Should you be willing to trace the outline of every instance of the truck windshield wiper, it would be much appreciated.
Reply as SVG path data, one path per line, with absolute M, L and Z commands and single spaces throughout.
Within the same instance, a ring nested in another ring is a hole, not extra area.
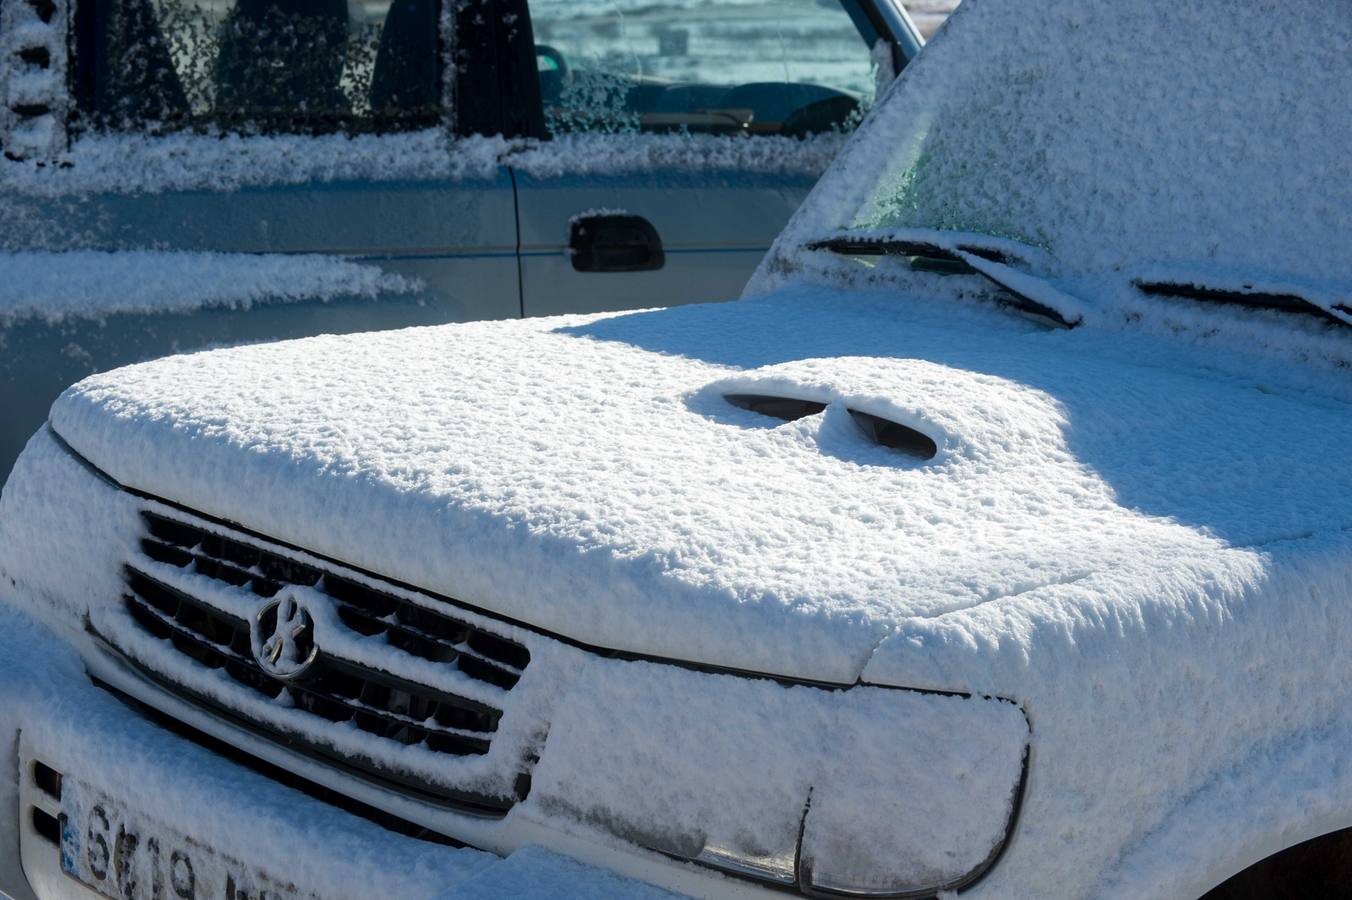
M 1060 327 L 1070 329 L 1082 324 L 1083 314 L 1080 302 L 1045 280 L 1013 267 L 1026 261 L 1004 247 L 982 242 L 978 239 L 968 240 L 955 236 L 954 240 L 935 241 L 917 237 L 886 237 L 841 235 L 809 242 L 805 248 L 850 256 L 886 256 L 907 257 L 949 263 L 955 266 L 954 272 L 980 275 L 1001 288 L 1003 293 L 998 302 L 1046 320 Z
M 1275 310 L 1314 316 L 1345 327 L 1352 326 L 1352 308 L 1344 304 L 1334 304 L 1328 307 L 1295 293 L 1267 291 L 1247 288 L 1227 288 L 1210 286 L 1191 280 L 1136 279 L 1132 282 L 1136 288 L 1149 295 L 1239 306 L 1255 309 Z

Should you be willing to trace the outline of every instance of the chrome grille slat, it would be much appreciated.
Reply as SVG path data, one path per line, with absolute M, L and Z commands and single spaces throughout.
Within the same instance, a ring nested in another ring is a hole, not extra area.
M 236 563 L 225 561 L 169 543 L 148 538 L 141 541 L 143 552 L 152 559 L 181 568 L 191 566 L 199 573 L 238 587 L 247 587 L 254 593 L 263 598 L 270 598 L 281 590 L 282 584 L 259 573 L 242 568 Z
M 467 647 L 486 664 L 501 670 L 506 678 L 517 677 L 529 661 L 529 654 L 523 646 L 475 627 L 449 613 L 434 610 L 334 573 L 327 572 L 245 543 L 196 528 L 155 513 L 142 512 L 152 539 L 192 554 L 195 559 L 223 560 L 246 572 L 257 567 L 262 576 L 250 573 L 251 577 L 279 583 L 317 587 L 336 601 L 374 615 L 378 619 L 393 612 L 400 619 L 399 626 L 414 627 L 437 640 L 453 639 L 458 634 L 468 634 Z M 394 623 L 382 622 L 385 628 L 396 627 Z
M 168 642 L 180 654 L 274 701 L 286 694 L 295 710 L 313 718 L 318 733 L 339 722 L 402 746 L 419 746 L 434 752 L 460 756 L 488 754 L 502 713 L 498 707 L 346 658 L 342 648 L 356 645 L 333 641 L 333 627 L 348 628 L 352 641 L 377 641 L 417 659 L 432 661 L 505 693 L 513 689 L 530 658 L 525 647 L 433 605 L 441 601 L 416 602 L 343 573 L 293 559 L 247 537 L 222 534 L 218 530 L 143 509 L 146 532 L 139 541 L 143 562 L 129 560 L 124 568 L 127 612 L 145 633 Z M 259 610 L 290 585 L 322 593 L 337 615 L 328 621 L 330 647 L 321 647 L 303 672 L 270 674 L 254 656 L 249 619 L 239 617 L 257 600 Z M 188 682 L 165 677 L 165 683 L 186 696 L 204 699 Z M 288 744 L 298 739 L 323 750 L 312 738 L 285 730 Z M 216 581 L 222 594 L 194 587 Z M 370 763 L 372 776 L 384 776 L 375 763 Z M 170 574 L 180 569 L 188 578 Z
M 332 721 L 351 721 L 363 730 L 410 745 L 428 741 L 435 748 L 454 746 L 465 748 L 460 751 L 439 748 L 438 752 L 449 752 L 458 755 L 487 753 L 491 742 L 485 737 L 458 730 L 435 728 L 407 716 L 391 713 L 358 701 L 339 700 L 303 685 L 292 684 L 286 686 L 287 691 L 309 697 L 316 706 L 341 707 L 341 715 L 330 716 L 315 712 Z M 194 643 L 211 660 L 197 659 L 212 668 L 226 668 L 233 665 L 248 671 L 261 682 L 273 682 L 277 689 L 273 697 L 281 693 L 282 685 L 266 676 L 253 662 L 220 645 L 214 645 L 191 632 L 149 605 L 140 604 L 141 611 L 156 618 L 161 626 L 176 637 Z M 370 719 L 378 721 L 383 728 L 368 727 Z M 299 706 L 311 712 L 316 710 L 302 701 Z M 394 733 L 406 734 L 410 739 L 397 738 Z M 362 717 L 369 717 L 367 725 L 363 725 Z
M 179 624 L 177 620 L 135 594 L 128 594 L 126 600 L 130 611 L 139 624 L 155 637 L 171 640 L 178 649 L 204 665 L 214 669 L 234 667 L 230 674 L 238 681 L 272 698 L 281 694 L 282 685 L 274 680 L 262 675 L 255 664 L 228 645 L 212 641 Z
M 330 596 L 336 609 L 349 627 L 364 636 L 384 635 L 393 646 L 434 662 L 451 662 L 461 659 L 469 660 L 474 668 L 472 676 L 510 690 L 521 675 L 521 669 L 479 652 L 470 643 L 476 634 L 467 625 L 460 641 L 454 642 L 416 626 L 387 620 L 398 612 L 380 615 L 368 609 L 335 597 L 332 591 L 325 590 Z M 141 544 L 153 560 L 183 568 L 193 566 L 198 573 L 224 581 L 236 587 L 247 587 L 260 597 L 271 598 L 279 592 L 281 585 L 261 575 L 207 557 L 202 554 L 158 541 L 146 539 Z M 333 576 L 324 575 L 318 585 L 327 589 Z
M 182 640 L 194 645 L 184 652 L 199 662 L 217 669 L 224 668 L 238 681 L 273 698 L 284 690 L 311 695 L 320 709 L 327 701 L 343 708 L 345 715 L 324 717 L 334 721 L 351 721 L 358 713 L 388 717 L 391 724 L 413 726 L 438 735 L 437 744 L 448 743 L 458 734 L 425 726 L 425 720 L 431 717 L 459 731 L 487 735 L 496 730 L 500 711 L 482 703 L 325 655 L 317 660 L 313 674 L 307 674 L 302 682 L 283 682 L 265 674 L 252 657 L 248 625 L 237 618 L 207 605 L 135 568 L 128 565 L 129 604 L 157 620 L 156 624 L 171 631 L 177 647 Z M 362 700 L 373 695 L 396 696 L 398 705 L 419 708 L 428 713 L 421 721 Z M 215 619 L 209 632 L 181 620 L 184 607 Z M 161 592 L 179 599 L 180 607 L 170 612 L 144 594 Z M 486 752 L 487 740 L 473 735 L 463 735 L 468 740 L 485 745 L 478 752 Z M 344 679 L 359 685 L 356 691 L 342 689 Z M 137 620 L 147 625 L 140 615 Z
M 247 622 L 203 602 L 187 593 L 165 584 L 128 565 L 124 570 L 124 579 L 133 593 L 149 605 L 177 621 L 189 610 L 210 622 L 210 630 L 206 630 L 206 626 L 192 630 L 214 643 L 223 643 L 213 636 L 221 632 L 227 646 L 238 634 L 243 634 L 244 644 L 237 649 L 243 654 L 249 651 Z
M 364 636 L 373 636 L 383 633 L 392 645 L 420 657 L 437 662 L 447 662 L 469 660 L 493 671 L 478 680 L 490 681 L 500 687 L 510 688 L 520 676 L 520 671 L 476 652 L 465 643 L 455 644 L 417 628 L 388 622 L 373 616 L 350 604 L 335 602 L 335 607 L 345 623 Z M 366 626 L 373 626 L 371 630 L 365 630 Z

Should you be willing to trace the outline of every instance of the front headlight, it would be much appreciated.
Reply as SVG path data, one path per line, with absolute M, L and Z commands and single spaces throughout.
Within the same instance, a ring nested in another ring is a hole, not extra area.
M 535 773 L 530 805 L 540 812 L 600 828 L 634 843 L 733 874 L 817 895 L 898 896 L 929 894 L 970 884 L 991 866 L 1006 841 L 1021 794 L 1029 729 L 1021 710 L 1009 702 L 862 686 L 836 690 L 728 675 L 703 673 L 667 665 L 609 660 L 591 665 L 560 704 Z

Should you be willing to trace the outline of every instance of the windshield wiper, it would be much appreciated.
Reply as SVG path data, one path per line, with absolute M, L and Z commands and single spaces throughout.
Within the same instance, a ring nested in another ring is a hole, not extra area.
M 950 262 L 966 265 L 958 252 L 965 252 L 997 263 L 1006 264 L 1024 262 L 999 249 L 969 244 L 942 245 L 935 242 L 913 239 L 905 239 L 839 236 L 810 242 L 805 246 L 810 250 L 823 250 L 849 256 L 890 256 L 913 257 Z
M 1137 279 L 1132 282 L 1136 288 L 1149 295 L 1239 306 L 1254 309 L 1274 310 L 1314 316 L 1345 327 L 1352 326 L 1352 307 L 1338 303 L 1329 308 L 1297 294 L 1267 292 L 1256 290 L 1210 287 L 1190 281 L 1174 281 Z
M 1068 329 L 1078 326 L 1084 320 L 1080 302 L 1045 280 L 1014 268 L 1012 265 L 1025 262 L 1005 250 L 966 241 L 942 243 L 918 239 L 839 236 L 808 242 L 806 249 L 826 251 L 848 256 L 897 256 L 949 262 L 961 267 L 960 271 L 982 276 L 1002 289 L 1004 294 L 996 301 Z

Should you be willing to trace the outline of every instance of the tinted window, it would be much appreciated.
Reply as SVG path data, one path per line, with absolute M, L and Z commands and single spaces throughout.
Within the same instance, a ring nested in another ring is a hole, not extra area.
M 872 49 L 876 36 L 855 0 L 589 0 L 530 0 L 546 120 L 552 132 L 684 132 L 800 135 L 851 128 L 872 100 L 876 84 Z
M 316 132 L 401 130 L 428 126 L 439 120 L 441 103 L 438 14 L 435 0 L 107 0 L 92 10 L 81 24 L 83 49 L 92 57 L 80 103 L 94 127 L 119 130 L 212 127 L 248 132 Z

